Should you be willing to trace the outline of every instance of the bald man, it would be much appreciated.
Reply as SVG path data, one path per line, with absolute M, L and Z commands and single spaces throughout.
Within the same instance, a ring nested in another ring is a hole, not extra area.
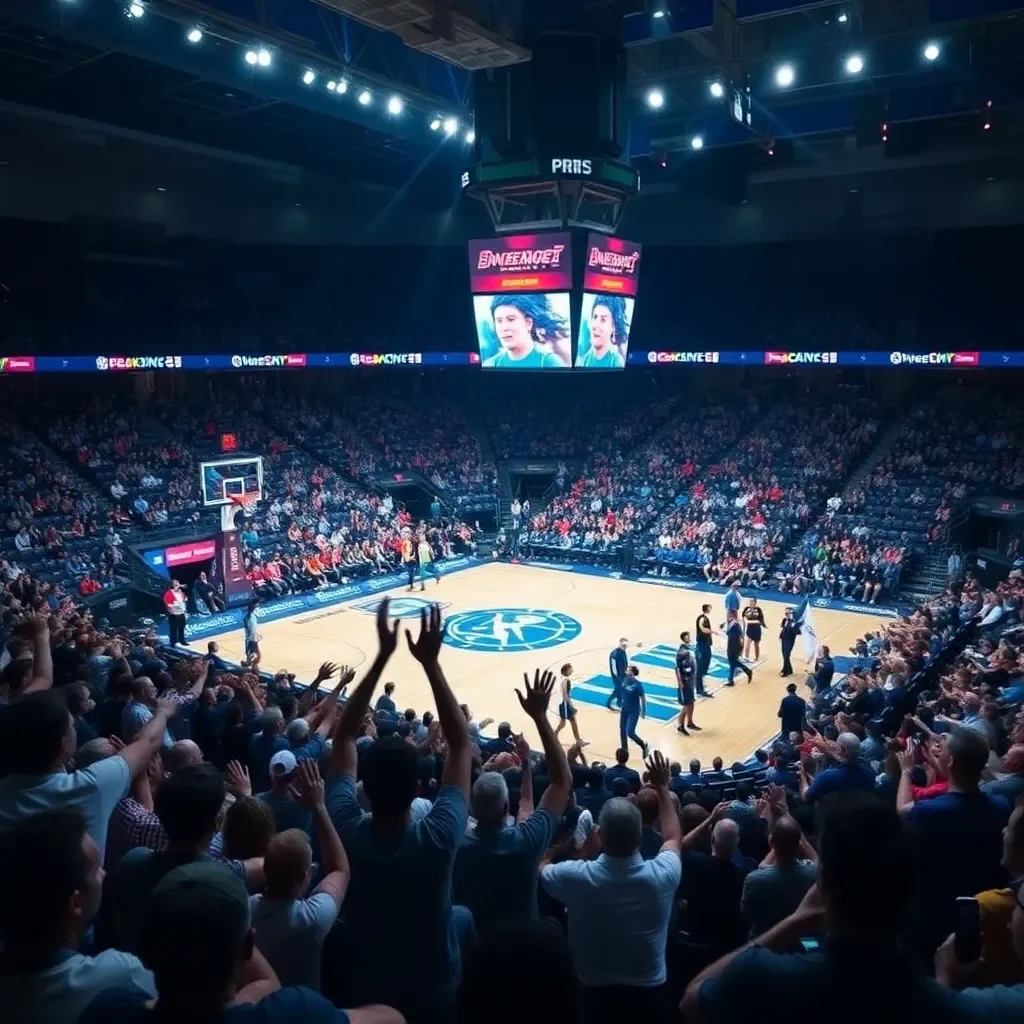
M 745 879 L 741 901 L 741 913 L 750 926 L 750 937 L 754 939 L 795 911 L 806 893 L 817 879 L 817 859 L 814 850 L 806 843 L 800 825 L 787 813 L 773 822 L 769 834 L 770 852 L 758 869 L 750 873 Z

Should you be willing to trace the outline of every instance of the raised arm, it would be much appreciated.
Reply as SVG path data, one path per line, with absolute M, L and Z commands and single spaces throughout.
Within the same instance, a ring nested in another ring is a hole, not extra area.
M 438 662 L 439 654 L 444 635 L 439 606 L 433 605 L 429 612 L 421 612 L 420 635 L 414 643 L 410 630 L 405 630 L 410 652 L 423 667 L 433 693 L 440 723 L 448 746 L 448 752 L 442 775 L 442 785 L 459 787 L 468 802 L 471 776 L 472 744 L 467 723 L 459 705 L 446 680 Z
M 171 701 L 162 699 L 157 702 L 157 708 L 152 717 L 136 734 L 134 740 L 120 751 L 119 755 L 127 761 L 133 778 L 146 770 L 153 756 L 161 747 L 167 723 L 177 712 L 179 706 Z
M 311 731 L 325 736 L 333 720 L 333 716 L 338 705 L 340 694 L 355 676 L 355 671 L 344 665 L 338 683 L 323 701 L 313 708 L 306 717 Z
M 530 747 L 528 742 L 522 734 L 515 738 L 515 746 L 522 765 L 517 822 L 522 822 L 528 819 L 535 809 L 532 770 L 530 758 Z
M 51 688 L 53 684 L 53 667 L 48 619 L 40 615 L 32 619 L 33 661 L 33 677 L 25 689 L 24 693 L 43 691 Z
M 646 762 L 650 784 L 655 788 L 659 801 L 659 824 L 663 842 L 659 852 L 670 850 L 677 853 L 681 852 L 682 836 L 680 821 L 670 794 L 669 785 L 670 773 L 668 761 L 660 751 L 654 751 L 650 759 Z
M 551 696 L 556 679 L 553 673 L 536 670 L 532 687 L 528 675 L 524 673 L 525 694 L 516 689 L 516 694 L 523 709 L 532 719 L 539 733 L 547 765 L 549 782 L 540 802 L 540 807 L 557 816 L 561 815 L 567 805 L 572 786 L 572 778 L 566 755 L 556 737 L 547 714 Z
M 350 879 L 350 869 L 346 852 L 337 831 L 328 814 L 325 804 L 325 787 L 316 764 L 311 758 L 299 763 L 296 773 L 295 794 L 301 804 L 312 811 L 315 831 L 318 839 L 324 876 L 313 892 L 331 895 L 339 911 Z
M 387 664 L 397 645 L 398 623 L 390 625 L 388 621 L 389 600 L 385 598 L 378 607 L 376 618 L 378 641 L 378 652 L 369 669 L 344 706 L 336 722 L 333 738 L 330 769 L 331 774 L 345 774 L 355 779 L 357 767 L 357 759 L 355 742 L 376 686 Z
M 308 720 L 308 714 L 313 707 L 318 695 L 320 684 L 333 676 L 337 668 L 333 663 L 324 662 L 320 667 L 316 676 L 300 697 L 297 706 L 297 715 Z

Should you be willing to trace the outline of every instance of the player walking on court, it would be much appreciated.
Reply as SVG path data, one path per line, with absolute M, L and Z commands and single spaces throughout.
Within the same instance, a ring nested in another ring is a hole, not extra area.
M 748 684 L 752 682 L 753 673 L 750 668 L 740 660 L 743 646 L 743 630 L 736 611 L 729 611 L 726 629 L 728 669 L 728 678 L 725 686 L 734 686 L 734 677 L 737 670 L 744 672 L 748 678 Z
M 425 577 L 429 574 L 435 578 L 437 585 L 441 580 L 439 571 L 433 560 L 433 551 L 424 533 L 419 533 L 417 551 L 419 567 L 420 591 L 425 590 Z
M 700 732 L 702 728 L 694 724 L 693 717 L 695 700 L 694 683 L 697 672 L 697 660 L 690 646 L 690 633 L 686 630 L 680 634 L 681 643 L 676 654 L 676 674 L 679 699 L 681 706 L 677 731 L 684 735 L 689 735 L 688 728 Z
M 571 700 L 573 667 L 569 662 L 561 666 L 561 698 L 558 711 L 559 717 L 559 723 L 555 730 L 556 737 L 562 730 L 568 721 L 570 725 L 577 745 L 581 747 L 587 745 L 581 738 L 577 723 L 577 710 Z
M 627 739 L 631 739 L 641 748 L 643 757 L 647 758 L 649 750 L 648 744 L 636 734 L 636 726 L 640 718 L 646 718 L 646 698 L 644 689 L 638 678 L 639 670 L 634 666 L 628 666 L 621 694 L 620 725 L 620 748 L 624 750 L 628 749 Z
M 606 707 L 610 710 L 613 701 L 617 702 L 622 708 L 622 691 L 626 678 L 628 660 L 626 653 L 628 642 L 626 638 L 621 638 L 618 645 L 609 655 L 609 672 L 612 682 L 613 690 L 606 703 Z
M 261 637 L 258 628 L 258 602 L 254 599 L 249 602 L 243 617 L 243 626 L 245 645 L 245 656 L 248 667 L 252 670 L 256 670 L 261 660 L 260 641 Z
M 747 607 L 743 609 L 742 616 L 745 628 L 745 637 L 743 657 L 748 660 L 752 648 L 754 660 L 759 662 L 759 649 L 763 631 L 766 627 L 763 610 L 759 607 L 757 597 L 750 597 Z
M 411 531 L 407 527 L 403 532 L 401 544 L 401 558 L 403 567 L 406 571 L 408 584 L 407 590 L 412 591 L 417 570 L 417 561 L 415 547 L 412 538 Z

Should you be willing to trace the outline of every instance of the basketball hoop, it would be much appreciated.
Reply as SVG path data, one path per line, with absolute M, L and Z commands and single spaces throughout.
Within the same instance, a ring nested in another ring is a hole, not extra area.
M 258 492 L 248 494 L 228 494 L 228 503 L 221 506 L 221 524 L 222 532 L 227 533 L 236 529 L 235 522 L 237 512 L 240 508 L 246 516 L 251 515 L 251 510 L 259 497 Z

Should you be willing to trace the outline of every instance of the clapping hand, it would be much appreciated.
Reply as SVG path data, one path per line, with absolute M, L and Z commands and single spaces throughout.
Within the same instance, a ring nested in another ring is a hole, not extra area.
M 426 668 L 437 664 L 440 650 L 445 634 L 445 628 L 442 624 L 440 605 L 432 604 L 429 611 L 423 610 L 420 615 L 420 630 L 418 639 L 414 642 L 410 630 L 406 629 L 406 636 L 409 649 L 413 656 Z
M 916 762 L 916 744 L 912 741 L 908 741 L 906 749 L 896 755 L 899 766 L 902 772 L 912 771 Z
M 398 624 L 397 619 L 393 626 L 389 624 L 388 617 L 390 602 L 388 598 L 384 598 L 378 607 L 376 615 L 376 625 L 380 656 L 385 660 L 389 659 L 397 647 Z
M 158 712 L 162 711 L 168 720 L 176 716 L 179 710 L 180 706 L 176 701 L 169 700 L 164 698 L 159 698 L 156 703 L 156 707 Z
M 670 776 L 669 763 L 663 754 L 656 750 L 651 755 L 645 763 L 647 768 L 649 783 L 657 789 L 668 788 Z
M 538 668 L 535 672 L 532 687 L 527 673 L 524 674 L 525 695 L 516 688 L 515 692 L 523 709 L 535 722 L 543 719 L 546 715 L 556 679 L 555 675 L 549 671 L 541 672 Z
M 237 797 L 252 796 L 251 782 L 248 769 L 236 760 L 232 760 L 227 763 L 226 773 L 227 777 L 226 788 Z
M 314 759 L 304 759 L 298 763 L 295 773 L 295 778 L 289 789 L 301 805 L 312 810 L 325 806 L 325 785 L 318 768 L 317 763 Z

